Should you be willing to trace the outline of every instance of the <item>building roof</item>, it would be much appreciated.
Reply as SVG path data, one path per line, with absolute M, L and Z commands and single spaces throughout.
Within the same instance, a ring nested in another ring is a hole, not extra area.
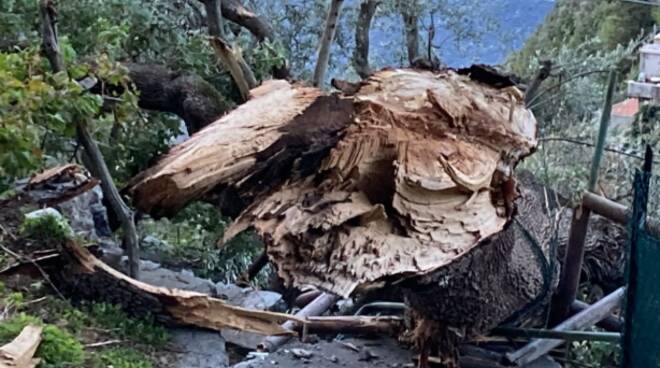
M 636 115 L 639 110 L 640 106 L 639 100 L 636 98 L 629 98 L 612 106 L 612 115 L 619 116 L 632 117 Z

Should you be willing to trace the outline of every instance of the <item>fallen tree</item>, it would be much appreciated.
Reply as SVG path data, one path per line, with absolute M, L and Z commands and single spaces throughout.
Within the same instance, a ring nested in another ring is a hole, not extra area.
M 151 315 L 161 322 L 171 325 L 193 326 L 220 331 L 225 327 L 268 335 L 287 335 L 293 332 L 280 326 L 283 321 L 300 320 L 294 316 L 272 312 L 246 309 L 231 305 L 222 300 L 201 293 L 153 286 L 131 278 L 112 268 L 98 259 L 85 248 L 70 240 L 62 245 L 63 262 L 56 268 L 48 268 L 52 279 L 65 294 L 76 300 L 90 300 L 101 301 L 118 305 L 135 315 Z
M 422 322 L 415 339 L 427 343 L 431 336 L 423 332 L 438 331 L 439 343 L 448 357 L 455 358 L 456 341 L 484 332 L 545 295 L 552 287 L 547 262 L 528 263 L 529 257 L 548 259 L 550 223 L 536 199 L 527 195 L 519 196 L 512 173 L 518 161 L 535 150 L 536 122 L 531 112 L 524 108 L 521 93 L 514 87 L 498 88 L 448 70 L 433 72 L 394 69 L 380 71 L 361 83 L 353 95 L 328 95 L 317 89 L 281 81 L 271 81 L 251 91 L 251 99 L 175 148 L 155 166 L 132 179 L 127 189 L 139 209 L 155 216 L 172 215 L 192 200 L 214 197 L 222 210 L 231 209 L 239 216 L 225 234 L 227 239 L 252 226 L 265 240 L 269 260 L 275 265 L 279 276 L 289 285 L 312 284 L 344 297 L 360 290 L 396 283 L 407 290 L 408 300 Z M 460 305 L 479 307 L 458 320 L 448 317 L 465 312 Z M 434 292 L 421 294 L 420 287 Z

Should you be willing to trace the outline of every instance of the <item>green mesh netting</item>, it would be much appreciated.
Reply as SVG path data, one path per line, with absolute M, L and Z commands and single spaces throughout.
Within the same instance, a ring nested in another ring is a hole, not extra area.
M 630 226 L 630 248 L 627 275 L 628 283 L 625 311 L 624 355 L 623 368 L 660 368 L 660 238 L 649 233 L 645 227 L 646 218 L 650 176 L 649 172 L 638 172 L 635 177 L 634 187 L 635 191 L 632 220 Z

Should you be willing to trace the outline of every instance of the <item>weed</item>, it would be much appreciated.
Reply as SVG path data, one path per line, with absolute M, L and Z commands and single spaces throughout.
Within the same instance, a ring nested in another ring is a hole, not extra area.
M 40 216 L 25 219 L 20 228 L 20 234 L 27 238 L 48 243 L 51 242 L 60 242 L 73 236 L 73 231 L 65 218 L 51 213 L 46 213 Z
M 129 339 L 140 343 L 159 347 L 164 345 L 169 341 L 169 336 L 166 330 L 162 327 L 153 323 L 153 318 L 137 319 L 130 318 L 120 307 L 114 305 L 102 303 L 97 303 L 89 305 L 83 306 L 83 310 L 89 317 L 94 324 L 107 329 L 114 329 L 121 339 Z
M 108 367 L 119 368 L 152 368 L 153 366 L 149 358 L 140 352 L 134 349 L 125 347 L 119 347 L 115 348 L 111 348 L 103 351 L 101 353 L 94 357 L 92 364 L 92 368 L 104 368 Z

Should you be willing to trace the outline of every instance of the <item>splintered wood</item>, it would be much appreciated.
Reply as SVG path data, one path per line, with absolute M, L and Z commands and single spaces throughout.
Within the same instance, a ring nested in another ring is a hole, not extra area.
M 0 368 L 35 368 L 39 363 L 41 359 L 33 358 L 42 339 L 42 332 L 43 328 L 39 326 L 27 325 L 14 340 L 0 348 Z
M 532 152 L 536 144 L 536 122 L 531 112 L 524 108 L 520 92 L 514 86 L 498 89 L 448 70 L 436 73 L 396 69 L 380 71 L 364 82 L 353 96 L 324 95 L 320 90 L 279 82 L 270 82 L 254 91 L 251 100 L 171 151 L 158 165 L 135 178 L 128 189 L 139 209 L 157 215 L 172 214 L 189 202 L 211 192 L 230 191 L 243 200 L 244 208 L 226 233 L 227 239 L 253 226 L 266 242 L 268 255 L 282 280 L 295 285 L 312 284 L 342 296 L 377 282 L 427 274 L 451 263 L 503 229 L 512 216 L 517 192 L 512 175 L 517 162 Z

